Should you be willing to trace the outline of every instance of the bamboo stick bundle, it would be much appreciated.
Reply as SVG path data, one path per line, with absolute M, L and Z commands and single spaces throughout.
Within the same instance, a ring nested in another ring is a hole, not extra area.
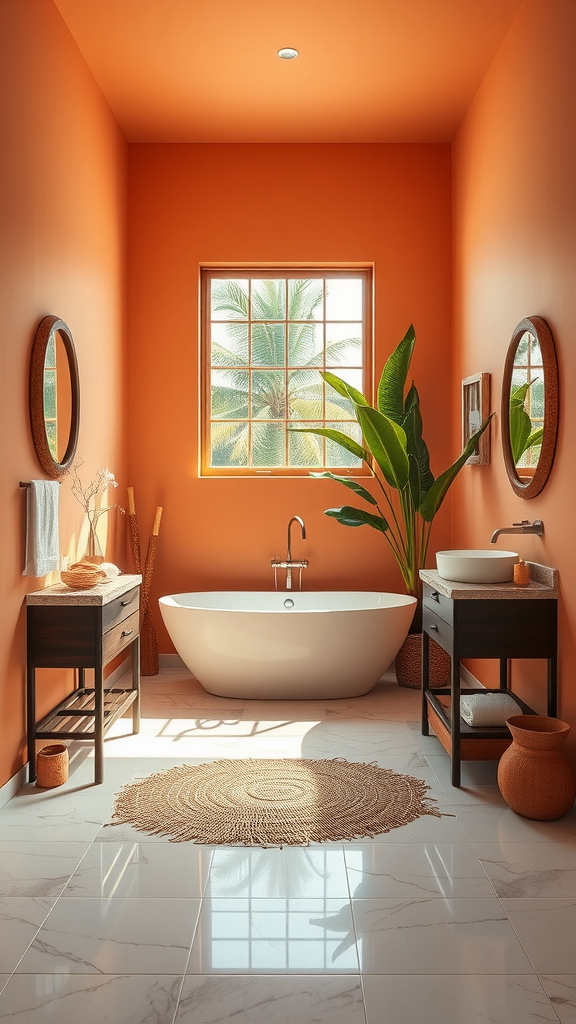
M 158 644 L 155 626 L 149 603 L 151 584 L 157 546 L 158 536 L 163 509 L 159 505 L 156 510 L 152 533 L 149 538 L 143 573 L 142 598 L 144 607 L 142 629 L 142 642 L 141 655 L 142 671 L 144 675 L 153 675 L 158 674 Z
M 134 495 L 134 491 L 133 487 L 127 487 L 128 503 L 128 517 L 129 535 L 135 571 L 140 574 L 142 570 L 141 559 L 141 553 L 138 524 L 136 514 Z
M 129 535 L 134 565 L 136 572 L 141 573 L 143 578 L 141 590 L 140 617 L 141 651 L 141 670 L 143 675 L 154 675 L 158 673 L 158 647 L 157 634 L 153 617 L 151 612 L 149 599 L 160 524 L 163 509 L 159 506 L 156 510 L 152 533 L 149 539 L 144 565 L 142 559 L 138 525 L 133 488 L 128 487 L 128 515 Z

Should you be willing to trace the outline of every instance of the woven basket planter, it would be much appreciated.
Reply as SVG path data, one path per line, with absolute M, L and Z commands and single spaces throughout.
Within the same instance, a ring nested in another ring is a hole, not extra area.
M 69 760 L 67 747 L 63 744 L 53 744 L 43 748 L 37 753 L 36 762 L 37 777 L 36 786 L 43 788 L 55 788 L 67 782 Z
M 397 655 L 395 661 L 395 667 L 398 684 L 408 688 L 421 689 L 422 633 L 409 634 Z M 451 671 L 451 657 L 430 637 L 429 654 L 429 675 L 431 687 L 443 687 L 449 684 Z
M 515 715 L 506 720 L 513 737 L 512 745 L 503 754 L 498 767 L 498 784 L 504 800 L 518 814 L 534 820 L 552 820 L 563 816 L 573 805 L 576 795 L 576 777 L 571 764 L 562 748 L 570 730 L 569 724 L 554 718 L 534 715 Z

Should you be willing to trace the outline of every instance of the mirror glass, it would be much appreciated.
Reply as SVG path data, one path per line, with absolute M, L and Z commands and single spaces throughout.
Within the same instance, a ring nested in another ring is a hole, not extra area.
M 510 483 L 517 494 L 528 499 L 540 492 L 548 479 L 555 453 L 558 415 L 558 374 L 556 356 L 552 335 L 546 321 L 540 317 L 530 317 L 522 321 L 515 329 L 507 354 L 502 387 L 502 438 L 504 459 Z
M 65 322 L 53 316 L 43 318 L 37 330 L 33 347 L 30 374 L 30 411 L 33 439 L 39 461 L 46 473 L 53 478 L 58 478 L 70 468 L 75 454 L 79 428 L 79 385 L 77 361 L 72 335 Z
M 46 348 L 44 363 L 43 388 L 44 420 L 47 441 L 51 456 L 55 462 L 61 464 L 64 460 L 70 437 L 72 405 L 72 388 L 67 353 L 61 331 L 53 331 L 50 336 Z
M 541 452 L 544 420 L 544 370 L 539 339 L 531 331 L 525 331 L 519 339 L 514 358 L 510 391 L 510 438 L 513 460 L 520 477 L 529 478 L 538 464 Z

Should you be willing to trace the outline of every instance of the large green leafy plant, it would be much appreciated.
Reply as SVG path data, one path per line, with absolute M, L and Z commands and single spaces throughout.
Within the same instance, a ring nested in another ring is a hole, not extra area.
M 428 448 L 422 436 L 422 421 L 418 391 L 412 382 L 406 394 L 406 384 L 415 342 L 415 332 L 412 324 L 403 339 L 386 362 L 378 387 L 376 407 L 371 406 L 363 394 L 332 373 L 323 371 L 322 377 L 338 394 L 350 400 L 363 435 L 363 444 L 333 428 L 295 428 L 328 437 L 367 465 L 379 488 L 377 496 L 355 480 L 325 472 L 312 475 L 336 480 L 369 505 L 371 510 L 349 505 L 327 509 L 324 514 L 349 527 L 369 526 L 382 534 L 392 549 L 408 593 L 420 599 L 422 590 L 418 571 L 425 566 L 432 523 L 454 479 L 474 450 L 491 417 L 472 435 L 458 459 L 435 479 L 431 470 Z M 416 614 L 412 629 L 419 632 L 421 615 Z

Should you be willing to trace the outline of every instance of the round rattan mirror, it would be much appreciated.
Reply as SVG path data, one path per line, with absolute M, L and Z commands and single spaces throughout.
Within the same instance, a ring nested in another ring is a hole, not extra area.
M 501 413 L 503 454 L 508 477 L 515 493 L 526 499 L 536 496 L 546 484 L 552 467 L 555 453 L 558 422 L 558 368 L 553 338 L 549 326 L 542 317 L 534 316 L 523 319 L 516 327 L 508 349 L 503 376 Z
M 29 398 L 32 435 L 37 457 L 44 471 L 50 478 L 58 479 L 70 469 L 76 452 L 79 429 L 79 375 L 75 348 L 70 330 L 64 321 L 55 316 L 45 316 L 38 326 L 33 344 L 30 367 Z

